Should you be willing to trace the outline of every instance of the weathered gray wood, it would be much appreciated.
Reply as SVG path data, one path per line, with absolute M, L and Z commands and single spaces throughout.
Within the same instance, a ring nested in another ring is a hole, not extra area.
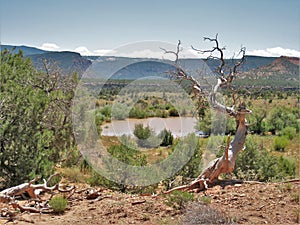
M 176 55 L 175 65 L 176 71 L 170 74 L 178 79 L 183 79 L 191 81 L 193 84 L 194 95 L 199 99 L 200 106 L 206 96 L 210 104 L 213 108 L 219 111 L 224 112 L 235 119 L 236 125 L 236 130 L 235 135 L 232 141 L 228 138 L 227 145 L 223 155 L 222 156 L 211 161 L 198 177 L 193 181 L 190 184 L 174 188 L 165 193 L 169 193 L 175 190 L 195 190 L 197 191 L 206 189 L 208 185 L 213 183 L 218 180 L 219 175 L 225 173 L 231 173 L 234 169 L 237 156 L 240 151 L 245 148 L 245 144 L 248 127 L 246 119 L 247 114 L 251 113 L 251 110 L 248 110 L 243 102 L 238 105 L 237 100 L 238 100 L 237 91 L 233 88 L 231 86 L 232 81 L 238 76 L 237 68 L 245 61 L 245 48 L 241 48 L 242 58 L 228 70 L 229 66 L 225 62 L 223 51 L 226 48 L 221 48 L 217 39 L 217 34 L 215 38 L 205 38 L 203 39 L 215 43 L 215 47 L 210 50 L 203 51 L 198 49 L 192 48 L 200 53 L 219 53 L 219 58 L 220 64 L 216 71 L 219 76 L 215 85 L 213 85 L 210 93 L 207 93 L 196 79 L 185 72 L 178 63 L 180 44 L 180 40 L 177 47 L 177 51 L 165 51 L 165 53 L 170 53 Z M 233 106 L 229 107 L 217 101 L 218 88 L 227 87 L 232 93 Z M 227 68 L 227 73 L 225 72 Z

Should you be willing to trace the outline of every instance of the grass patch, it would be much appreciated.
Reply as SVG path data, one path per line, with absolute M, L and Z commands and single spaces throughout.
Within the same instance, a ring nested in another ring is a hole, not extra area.
M 64 178 L 68 180 L 69 182 L 78 183 L 86 183 L 88 179 L 89 176 L 81 172 L 80 168 L 76 167 L 69 167 L 67 168 L 63 168 L 59 169 L 59 170 L 62 174 Z
M 187 203 L 194 200 L 194 196 L 193 193 L 178 191 L 176 190 L 170 194 L 166 196 L 167 198 L 166 204 L 169 206 L 174 208 L 175 209 L 180 210 L 184 209 Z
M 295 192 L 291 193 L 292 202 L 293 201 L 297 203 L 299 203 L 299 193 L 298 192 Z
M 211 197 L 209 196 L 200 196 L 198 199 L 198 201 L 206 204 L 210 204 L 211 202 Z

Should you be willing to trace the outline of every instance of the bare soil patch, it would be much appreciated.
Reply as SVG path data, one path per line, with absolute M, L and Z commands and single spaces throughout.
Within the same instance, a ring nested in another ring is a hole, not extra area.
M 299 224 L 299 192 L 300 182 L 294 183 L 250 183 L 238 184 L 224 187 L 216 186 L 204 192 L 195 194 L 195 201 L 188 204 L 185 210 L 176 210 L 165 204 L 167 198 L 163 196 L 146 196 L 125 194 L 108 190 L 103 190 L 98 198 L 93 200 L 89 200 L 84 197 L 84 193 L 74 195 L 70 198 L 68 210 L 63 214 L 58 215 L 49 213 L 48 214 L 24 213 L 17 212 L 10 222 L 5 212 L 9 206 L 4 204 L 0 205 L 1 212 L 0 223 L 10 225 L 14 224 L 25 225 L 33 224 L 44 225 L 84 225 L 111 224 L 146 224 L 150 225 L 169 224 L 222 224 L 226 223 L 235 224 Z

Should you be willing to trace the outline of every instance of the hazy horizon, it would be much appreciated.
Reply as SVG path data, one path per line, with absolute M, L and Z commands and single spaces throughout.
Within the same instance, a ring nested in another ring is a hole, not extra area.
M 227 48 L 226 56 L 230 57 L 244 45 L 247 49 L 246 55 L 269 56 L 279 56 L 283 55 L 300 57 L 300 1 L 294 0 L 281 1 L 277 0 L 266 0 L 240 1 L 236 0 L 224 1 L 218 0 L 213 2 L 194 0 L 183 1 L 175 0 L 158 1 L 160 0 L 144 1 L 133 0 L 127 1 L 114 0 L 110 1 L 92 0 L 87 1 L 65 0 L 44 1 L 0 0 L 1 21 L 0 25 L 1 31 L 0 40 L 1 44 L 16 45 L 24 45 L 52 51 L 71 51 L 78 52 L 84 55 L 103 55 L 123 46 L 151 40 L 168 43 L 176 45 L 179 39 L 188 52 L 191 45 L 203 50 L 211 47 L 209 43 L 203 41 L 203 37 L 214 37 L 218 32 L 221 45 Z M 140 55 L 144 52 L 136 52 L 135 55 Z

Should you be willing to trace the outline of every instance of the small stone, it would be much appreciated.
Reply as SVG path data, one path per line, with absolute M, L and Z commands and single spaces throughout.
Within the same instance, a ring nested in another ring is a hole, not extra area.
M 175 210 L 171 207 L 167 207 L 165 210 L 169 212 Z

